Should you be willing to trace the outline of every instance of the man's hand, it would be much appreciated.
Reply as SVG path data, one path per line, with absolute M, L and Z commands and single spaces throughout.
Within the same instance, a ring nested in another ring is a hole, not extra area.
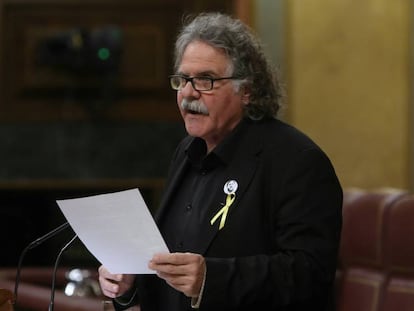
M 99 280 L 100 286 L 104 295 L 110 298 L 115 298 L 120 296 L 124 294 L 131 288 L 135 278 L 135 275 L 123 274 L 111 274 L 104 266 L 100 266 L 98 270 L 99 274 Z
M 204 257 L 198 254 L 188 253 L 173 253 L 171 254 L 155 254 L 149 263 L 148 267 L 156 272 L 158 276 L 166 281 L 170 286 L 183 293 L 188 297 L 196 298 L 200 293 L 204 278 L 206 267 Z

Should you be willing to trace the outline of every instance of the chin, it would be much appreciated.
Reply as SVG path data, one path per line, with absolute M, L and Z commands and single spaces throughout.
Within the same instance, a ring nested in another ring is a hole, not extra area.
M 201 132 L 197 130 L 195 130 L 192 128 L 186 127 L 186 132 L 187 130 L 188 135 L 195 137 L 201 137 Z
M 202 137 L 204 132 L 199 126 L 192 124 L 190 124 L 186 123 L 185 126 L 187 132 L 190 136 L 197 137 Z

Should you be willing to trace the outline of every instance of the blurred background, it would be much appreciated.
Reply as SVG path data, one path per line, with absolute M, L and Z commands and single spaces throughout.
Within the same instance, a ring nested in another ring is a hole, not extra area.
M 281 118 L 302 130 L 314 139 L 329 155 L 344 188 L 374 189 L 384 187 L 414 191 L 413 78 L 413 8 L 411 0 L 155 0 L 1 0 L 0 6 L 0 218 L 3 223 L 0 234 L 2 249 L 0 266 L 15 266 L 21 251 L 30 241 L 65 222 L 54 200 L 139 187 L 150 209 L 156 208 L 171 154 L 185 132 L 175 104 L 175 93 L 169 88 L 167 76 L 172 73 L 172 47 L 183 14 L 211 10 L 230 13 L 240 18 L 257 31 L 265 45 L 266 52 L 279 72 L 286 96 Z M 32 251 L 25 260 L 25 265 L 51 265 L 63 241 L 59 239 Z M 95 259 L 80 245 L 67 252 L 63 263 L 75 266 L 96 266 Z

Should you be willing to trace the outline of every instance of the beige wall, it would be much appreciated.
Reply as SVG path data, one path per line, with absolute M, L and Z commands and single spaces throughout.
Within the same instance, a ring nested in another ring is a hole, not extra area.
M 285 33 L 285 70 L 288 98 L 287 119 L 292 123 L 307 133 L 322 146 L 331 158 L 344 187 L 362 187 L 366 188 L 389 187 L 413 189 L 412 179 L 413 173 L 412 152 L 413 130 L 411 124 L 413 120 L 410 93 L 412 75 L 410 68 L 412 55 L 410 43 L 412 32 L 411 0 L 284 0 Z

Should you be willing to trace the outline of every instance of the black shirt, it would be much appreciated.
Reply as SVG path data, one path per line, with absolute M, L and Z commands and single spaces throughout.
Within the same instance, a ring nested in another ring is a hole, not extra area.
M 198 235 L 201 222 L 205 219 L 205 213 L 212 203 L 209 189 L 215 189 L 225 185 L 217 185 L 217 180 L 221 180 L 221 178 L 217 178 L 233 155 L 234 146 L 237 142 L 236 136 L 243 130 L 243 120 L 230 135 L 219 145 L 209 153 L 207 155 L 207 147 L 205 141 L 200 138 L 195 138 L 189 145 L 186 150 L 187 160 L 189 164 L 178 188 L 168 208 L 168 210 L 158 224 L 169 249 L 172 252 L 191 252 L 195 247 L 193 237 Z M 226 195 L 223 190 L 223 200 L 221 203 L 224 207 Z

